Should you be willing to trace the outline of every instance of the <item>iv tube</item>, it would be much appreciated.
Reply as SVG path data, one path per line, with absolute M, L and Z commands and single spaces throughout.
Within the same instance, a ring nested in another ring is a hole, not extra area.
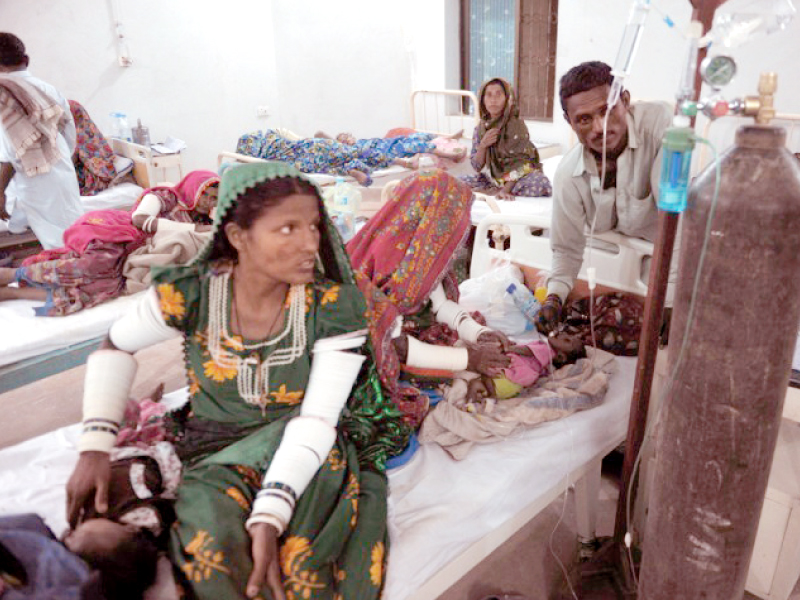
M 624 78 L 630 74 L 632 62 L 640 40 L 646 18 L 650 8 L 650 0 L 634 0 L 629 16 L 628 22 L 625 27 L 622 39 L 612 71 L 614 78 L 608 97 L 607 104 L 609 108 L 613 107 L 619 99 Z

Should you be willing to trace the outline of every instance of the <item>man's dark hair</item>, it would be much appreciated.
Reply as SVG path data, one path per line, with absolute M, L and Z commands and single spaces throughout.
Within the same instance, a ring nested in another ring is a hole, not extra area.
M 566 105 L 567 99 L 576 94 L 588 91 L 600 86 L 613 84 L 613 76 L 609 65 L 601 61 L 588 61 L 580 64 L 570 69 L 560 80 L 560 88 L 559 92 L 562 109 L 566 116 L 567 110 Z
M 101 587 L 106 598 L 117 600 L 140 600 L 147 589 L 155 582 L 159 552 L 153 537 L 147 531 L 139 530 L 130 537 L 125 539 L 112 552 L 102 553 L 82 554 L 81 556 L 93 569 L 97 569 L 101 575 Z
M 26 63 L 28 59 L 23 42 L 14 34 L 6 32 L 0 32 L 0 66 L 9 67 L 15 67 Z

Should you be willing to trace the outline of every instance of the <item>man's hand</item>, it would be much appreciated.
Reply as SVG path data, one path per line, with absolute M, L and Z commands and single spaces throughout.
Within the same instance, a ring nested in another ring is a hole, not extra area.
M 494 128 L 487 131 L 484 135 L 479 144 L 479 149 L 483 150 L 487 150 L 491 146 L 495 145 L 498 140 L 500 132 L 500 128 Z
M 562 303 L 560 297 L 556 294 L 549 294 L 538 313 L 536 326 L 539 332 L 546 335 L 555 330 L 561 321 Z
M 93 500 L 96 512 L 102 514 L 108 510 L 108 486 L 110 478 L 110 460 L 108 452 L 86 451 L 80 454 L 79 460 L 67 484 L 67 517 L 70 527 L 74 529 L 78 525 L 83 508 Z
M 251 548 L 253 563 L 253 569 L 246 585 L 246 595 L 250 598 L 254 598 L 259 595 L 264 585 L 268 586 L 274 600 L 287 600 L 281 579 L 279 559 L 277 530 L 271 525 L 266 523 L 255 523 L 249 529 L 252 542 Z

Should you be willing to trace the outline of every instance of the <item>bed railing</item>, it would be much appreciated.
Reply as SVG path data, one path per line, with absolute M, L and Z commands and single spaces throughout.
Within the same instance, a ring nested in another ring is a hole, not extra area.
M 477 226 L 470 270 L 470 277 L 477 277 L 485 273 L 499 262 L 508 261 L 525 266 L 548 270 L 552 263 L 552 253 L 547 233 L 550 228 L 550 218 L 534 215 L 489 214 Z M 588 265 L 595 267 L 597 275 L 596 280 L 598 284 L 644 296 L 647 292 L 647 283 L 649 272 L 649 261 L 653 251 L 653 244 L 644 240 L 621 235 L 612 231 L 594 236 L 594 245 L 590 248 L 588 239 L 579 278 L 586 280 L 586 269 Z M 490 247 L 489 232 L 496 227 L 504 227 L 509 239 L 509 249 L 504 251 Z
M 474 92 L 461 90 L 427 90 L 422 89 L 411 92 L 411 110 L 412 128 L 416 130 L 441 135 L 450 135 L 463 129 L 463 136 L 470 139 L 479 119 L 478 100 Z

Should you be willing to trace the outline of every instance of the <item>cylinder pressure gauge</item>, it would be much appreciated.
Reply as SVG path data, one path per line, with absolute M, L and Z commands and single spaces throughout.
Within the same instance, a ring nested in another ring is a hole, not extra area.
M 707 57 L 700 63 L 700 73 L 704 82 L 715 89 L 719 89 L 730 83 L 736 73 L 737 67 L 732 57 L 724 55 L 719 55 L 711 57 Z

